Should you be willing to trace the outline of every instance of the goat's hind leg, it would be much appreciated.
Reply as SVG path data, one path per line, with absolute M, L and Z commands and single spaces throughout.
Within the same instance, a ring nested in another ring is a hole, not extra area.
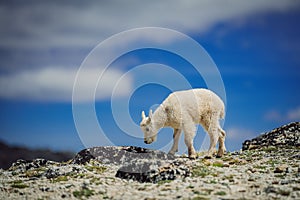
M 184 140 L 186 145 L 188 149 L 188 152 L 189 158 L 194 159 L 196 159 L 197 155 L 193 145 L 193 141 L 195 136 L 196 126 L 193 124 L 186 124 L 184 127 Z
M 208 131 L 207 131 L 210 137 L 210 146 L 208 151 L 207 156 L 204 157 L 207 158 L 209 159 L 212 158 L 216 148 L 217 143 L 219 139 L 219 134 L 218 129 L 219 125 L 216 123 L 211 123 L 208 129 Z
M 225 142 L 226 132 L 219 126 L 218 130 L 219 134 L 219 147 L 217 155 L 218 158 L 222 157 L 226 151 Z

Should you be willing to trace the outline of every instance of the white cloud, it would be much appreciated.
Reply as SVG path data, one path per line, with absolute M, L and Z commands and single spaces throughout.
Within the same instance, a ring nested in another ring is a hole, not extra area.
M 264 118 L 269 121 L 281 121 L 282 117 L 280 113 L 278 112 L 280 111 L 275 110 L 271 110 L 269 111 L 265 114 Z
M 281 112 L 277 110 L 273 110 L 275 109 L 269 111 L 265 114 L 264 118 L 269 121 L 281 122 L 292 121 L 300 121 L 300 106 L 297 107 L 292 109 L 291 109 L 285 112 Z
M 253 138 L 254 137 L 258 134 L 253 131 L 245 128 L 237 127 L 230 127 L 226 129 L 226 137 L 228 140 L 235 141 L 242 141 Z
M 134 0 L 130 1 L 91 1 L 82 3 L 81 1 L 73 1 L 69 4 L 59 1 L 40 2 L 34 1 L 27 1 L 26 4 L 0 4 L 0 42 L 1 46 L 12 47 L 58 47 L 74 46 L 87 47 L 93 46 L 115 33 L 133 28 L 148 26 L 157 26 L 176 29 L 185 32 L 192 31 L 203 32 L 208 31 L 211 27 L 220 22 L 230 21 L 234 19 L 240 19 L 245 16 L 258 14 L 262 12 L 275 11 L 279 11 L 283 12 L 291 9 L 299 5 L 299 1 L 289 0 L 254 0 L 250 1 L 228 0 L 217 0 L 213 1 L 209 0 L 197 0 L 185 1 L 173 0 L 159 1 L 155 0 L 151 1 L 143 1 Z M 153 38 L 154 36 L 150 34 L 149 37 Z
M 0 76 L 0 97 L 11 99 L 15 99 L 19 98 L 23 99 L 43 101 L 63 101 L 70 102 L 72 99 L 72 95 L 73 87 L 77 71 L 77 69 L 50 67 L 38 69 L 17 72 L 12 74 Z M 96 92 L 95 95 L 95 99 L 98 100 L 109 98 L 113 89 L 120 78 L 123 74 L 121 70 L 111 69 L 105 72 L 101 79 L 100 85 L 98 85 L 92 81 L 95 76 L 97 81 L 99 69 L 94 68 L 86 70 L 83 72 L 80 84 L 80 88 L 77 92 L 77 101 L 91 101 L 90 95 L 88 93 L 91 89 L 95 88 Z M 132 81 L 130 76 L 119 85 L 118 93 L 114 95 L 119 96 L 127 95 L 131 91 Z
M 112 35 L 128 29 L 149 26 L 156 26 L 175 29 L 186 33 L 191 32 L 201 33 L 209 31 L 216 23 L 232 21 L 236 19 L 241 19 L 246 16 L 272 11 L 285 12 L 298 6 L 300 1 L 288 0 L 255 0 L 249 1 L 225 0 L 193 0 L 187 1 L 171 0 L 161 1 L 157 0 L 149 1 L 132 0 L 128 1 L 93 1 L 83 2 L 79 0 L 68 3 L 64 1 L 29 1 L 25 3 L 14 4 L 9 1 L 0 3 L 0 48 L 15 48 L 34 49 L 38 51 L 38 48 L 91 48 Z M 11 74 L 0 74 L 0 97 L 11 98 L 24 98 L 37 100 L 70 101 L 77 69 L 58 68 L 49 66 L 49 67 L 27 71 L 17 71 Z M 123 73 L 119 70 L 109 70 L 103 78 L 101 86 L 97 88 L 96 99 L 108 98 L 116 82 Z M 91 100 L 86 91 L 94 87 L 93 78 L 97 73 L 91 69 L 84 72 L 79 93 L 80 100 Z M 124 83 L 118 84 L 125 88 L 119 89 L 121 95 L 125 95 L 132 88 L 131 79 L 126 79 Z M 162 34 L 154 35 L 150 33 L 143 35 L 159 42 L 165 42 L 171 39 Z M 113 54 L 115 49 L 111 49 L 100 56 L 107 57 Z M 291 113 L 291 118 L 298 115 Z M 40 62 L 35 66 L 41 66 Z M 49 65 L 44 63 L 41 65 Z
M 299 107 L 289 111 L 287 114 L 287 118 L 290 120 L 295 121 L 300 121 L 300 105 Z

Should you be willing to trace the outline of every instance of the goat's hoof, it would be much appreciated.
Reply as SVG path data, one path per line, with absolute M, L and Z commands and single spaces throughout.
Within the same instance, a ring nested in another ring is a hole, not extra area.
M 175 153 L 170 153 L 169 151 L 168 155 L 171 156 L 175 156 Z
M 195 154 L 191 155 L 189 155 L 189 158 L 192 159 L 196 159 L 197 157 L 197 155 Z
M 219 151 L 216 156 L 216 158 L 220 158 L 224 155 L 225 151 Z
M 212 156 L 211 155 L 207 155 L 203 158 L 206 159 L 212 159 Z

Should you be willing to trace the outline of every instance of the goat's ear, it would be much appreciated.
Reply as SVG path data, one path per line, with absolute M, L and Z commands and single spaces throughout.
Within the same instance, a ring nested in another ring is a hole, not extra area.
M 150 110 L 149 115 L 149 119 L 153 118 L 152 117 L 152 110 Z
M 143 110 L 141 114 L 142 119 L 145 119 L 146 118 L 145 113 Z

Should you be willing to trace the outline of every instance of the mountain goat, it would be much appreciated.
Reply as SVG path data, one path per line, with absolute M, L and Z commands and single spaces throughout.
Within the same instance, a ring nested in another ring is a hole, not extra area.
M 206 158 L 212 158 L 217 142 L 219 142 L 219 148 L 217 153 L 217 157 L 222 157 L 226 149 L 224 144 L 226 133 L 220 126 L 219 119 L 223 119 L 225 114 L 224 102 L 213 92 L 207 89 L 192 89 L 190 90 L 178 91 L 170 94 L 156 110 L 153 114 L 151 109 L 147 118 L 144 111 L 142 111 L 142 119 L 140 126 L 144 134 L 144 143 L 149 144 L 156 140 L 157 134 L 160 129 L 164 127 L 171 127 L 174 129 L 173 138 L 173 145 L 169 153 L 174 155 L 178 150 L 178 143 L 181 132 L 184 131 L 184 140 L 188 150 L 189 158 L 196 159 L 196 152 L 193 145 L 193 140 L 195 136 L 196 126 L 197 124 L 201 124 L 210 137 L 210 146 Z

